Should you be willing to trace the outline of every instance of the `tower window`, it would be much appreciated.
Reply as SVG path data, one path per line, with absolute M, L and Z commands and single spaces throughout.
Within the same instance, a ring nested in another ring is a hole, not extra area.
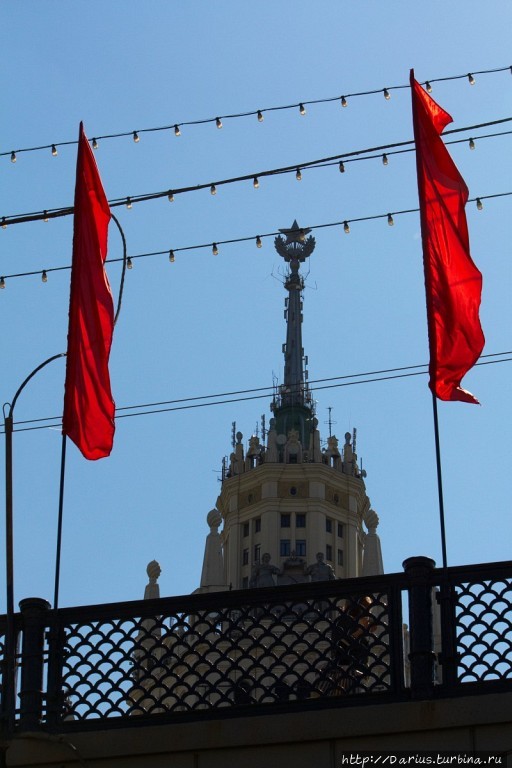
M 306 515 L 302 513 L 298 513 L 300 514 L 296 514 L 296 518 L 295 520 L 297 529 L 298 528 L 305 528 L 306 526 Z
M 249 535 L 249 523 L 244 523 L 243 526 L 243 537 L 248 537 Z
M 290 554 L 290 540 L 288 539 L 282 539 L 280 542 L 280 556 L 283 557 L 288 557 Z
M 290 514 L 281 514 L 281 527 L 288 528 L 290 527 L 291 522 L 291 518 Z
M 254 529 L 255 533 L 257 533 L 261 531 L 261 518 L 256 518 L 254 521 Z
M 328 518 L 326 518 L 326 532 L 328 533 L 332 533 L 332 520 Z
M 337 551 L 337 563 L 339 566 L 343 566 L 343 550 L 339 549 Z
M 344 536 L 344 528 L 343 523 L 338 523 L 337 526 L 337 534 L 339 538 L 343 538 Z
M 295 550 L 297 556 L 306 556 L 306 540 L 296 540 Z
M 332 562 L 332 546 L 330 545 L 326 545 L 326 558 L 327 560 Z
M 242 565 L 248 565 L 249 561 L 249 549 L 244 549 L 242 555 Z

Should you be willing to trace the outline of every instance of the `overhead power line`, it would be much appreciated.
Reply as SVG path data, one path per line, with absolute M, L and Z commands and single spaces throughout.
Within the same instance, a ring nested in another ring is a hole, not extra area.
M 391 91 L 411 88 L 409 84 L 390 86 L 355 92 L 345 91 L 342 95 L 324 98 L 305 100 L 295 103 L 218 115 L 203 119 L 178 121 L 162 126 L 97 135 L 90 140 L 94 149 L 98 149 L 99 141 L 118 138 L 131 137 L 135 143 L 139 143 L 141 134 L 169 131 L 180 137 L 182 127 L 213 124 L 218 128 L 222 128 L 224 120 L 231 120 L 255 116 L 259 122 L 263 122 L 265 113 L 287 110 L 298 110 L 300 115 L 306 115 L 306 106 L 335 102 L 339 102 L 342 107 L 347 107 L 350 99 L 364 96 L 380 94 L 389 101 Z M 423 81 L 422 85 L 430 92 L 432 88 L 432 83 L 467 79 L 471 86 L 475 84 L 475 76 L 499 73 L 509 71 L 512 75 L 512 66 L 503 67 L 469 72 L 463 74 L 433 78 Z M 58 154 L 58 147 L 78 144 L 78 140 L 65 140 L 31 147 L 27 147 L 0 153 L 0 157 L 10 157 L 12 162 L 16 162 L 18 154 L 49 150 L 55 158 Z
M 219 252 L 219 246 L 253 241 L 258 248 L 262 247 L 263 240 L 280 235 L 279 230 L 267 233 L 215 241 L 205 243 L 185 246 L 131 255 L 127 259 L 127 268 L 132 269 L 134 260 L 167 254 L 170 262 L 174 264 L 177 253 L 208 248 L 217 256 Z M 419 212 L 419 207 L 396 211 L 392 210 L 386 213 L 348 218 L 344 220 L 328 223 L 312 225 L 296 230 L 300 235 L 305 229 L 313 230 L 337 227 L 342 227 L 345 233 L 350 234 L 350 224 L 372 221 L 382 219 L 387 221 L 388 225 L 393 225 L 396 216 Z M 43 283 L 48 282 L 48 273 L 71 270 L 71 264 L 58 267 L 51 267 L 18 273 L 6 274 L 0 277 L 0 289 L 6 289 L 6 280 L 40 275 Z M 486 195 L 470 198 L 467 202 L 475 202 L 478 210 L 483 210 L 483 201 L 499 197 L 512 196 L 512 191 Z M 105 263 L 124 262 L 124 257 L 107 259 Z
M 275 385 L 220 393 L 133 405 L 116 408 L 116 419 L 207 407 L 267 398 L 273 397 L 276 390 Z M 314 391 L 399 379 L 428 374 L 428 364 L 420 364 L 325 378 L 309 381 L 309 385 L 314 385 Z M 36 430 L 61 427 L 61 416 L 15 421 L 16 432 Z M 475 366 L 495 364 L 505 362 L 512 362 L 512 357 L 504 357 L 512 354 L 512 350 L 498 353 L 491 353 L 481 356 Z M 31 424 L 37 426 L 24 426 Z
M 389 155 L 414 151 L 414 139 L 351 151 L 319 159 L 305 161 L 282 167 L 260 171 L 255 171 L 242 175 L 179 188 L 168 189 L 150 193 L 124 196 L 120 198 L 114 198 L 108 201 L 111 208 L 123 205 L 130 208 L 137 203 L 166 198 L 172 203 L 176 195 L 207 189 L 215 196 L 218 187 L 251 180 L 255 187 L 259 187 L 259 179 L 274 176 L 294 173 L 299 181 L 302 177 L 302 171 L 310 169 L 338 165 L 340 171 L 344 171 L 346 163 L 367 159 L 381 158 L 385 163 Z M 13 225 L 40 220 L 46 221 L 73 214 L 75 208 L 71 206 L 56 208 L 50 208 L 34 212 L 1 216 L 0 225 L 3 229 Z M 512 117 L 508 117 L 443 132 L 443 136 L 480 129 L 512 122 Z M 458 143 L 469 142 L 469 147 L 473 150 L 476 141 L 512 134 L 512 130 L 496 133 L 444 142 L 448 145 Z

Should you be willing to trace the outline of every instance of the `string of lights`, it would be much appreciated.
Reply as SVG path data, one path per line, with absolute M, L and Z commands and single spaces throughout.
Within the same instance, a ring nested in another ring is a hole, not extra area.
M 346 152 L 333 156 L 298 163 L 274 169 L 253 172 L 239 176 L 178 188 L 143 194 L 125 196 L 109 200 L 110 207 L 126 206 L 129 210 L 137 203 L 166 198 L 172 203 L 177 195 L 208 189 L 212 195 L 216 195 L 218 187 L 250 180 L 255 188 L 259 188 L 261 178 L 294 173 L 298 181 L 302 180 L 302 171 L 337 165 L 340 172 L 344 172 L 347 163 L 365 159 L 381 159 L 384 165 L 388 165 L 390 156 L 414 151 L 414 140 L 407 140 Z M 41 211 L 2 216 L 0 226 L 4 229 L 12 225 L 41 220 L 46 222 L 52 219 L 73 214 L 74 207 L 49 208 Z M 479 130 L 483 128 L 512 122 L 512 116 L 447 131 L 443 135 Z M 512 131 L 505 131 L 477 136 L 472 135 L 469 139 L 456 139 L 445 142 L 447 145 L 467 142 L 470 149 L 474 149 L 477 141 L 509 135 Z
M 331 97 L 307 100 L 295 103 L 231 113 L 203 119 L 175 122 L 162 126 L 98 135 L 91 139 L 92 149 L 98 149 L 99 141 L 113 139 L 131 137 L 135 143 L 139 143 L 141 134 L 160 132 L 173 132 L 175 136 L 180 136 L 182 127 L 213 124 L 220 130 L 223 126 L 223 121 L 251 117 L 256 117 L 259 123 L 264 122 L 264 114 L 273 112 L 288 110 L 298 110 L 301 116 L 306 115 L 306 106 L 337 102 L 343 107 L 347 107 L 350 99 L 371 95 L 383 95 L 386 100 L 390 100 L 392 91 L 411 88 L 409 84 L 384 87 L 354 92 L 346 92 L 342 95 Z M 470 85 L 476 85 L 475 76 L 508 72 L 512 73 L 512 65 L 451 76 L 432 78 L 421 83 L 431 93 L 433 83 L 467 79 Z M 4 152 L 0 152 L 0 156 L 10 157 L 12 163 L 16 162 L 19 154 L 46 150 L 50 150 L 53 157 L 58 157 L 58 148 L 78 144 L 77 140 L 67 140 Z
M 274 397 L 276 390 L 275 386 L 260 387 L 220 393 L 133 405 L 116 408 L 116 420 L 124 418 L 200 408 Z M 405 378 L 428 375 L 428 364 L 419 364 L 318 379 L 309 381 L 316 391 Z M 61 424 L 61 416 L 15 421 L 16 432 L 29 431 L 52 428 L 59 428 Z M 512 351 L 492 353 L 481 356 L 475 366 L 512 362 Z
M 133 269 L 133 262 L 138 259 L 167 255 L 170 263 L 174 263 L 178 253 L 209 248 L 214 255 L 218 255 L 220 246 L 254 241 L 256 247 L 261 248 L 265 239 L 279 236 L 279 230 L 261 234 L 228 239 L 199 244 L 182 246 L 169 249 L 154 251 L 132 255 L 126 259 L 127 269 Z M 371 215 L 348 218 L 334 222 L 310 225 L 307 230 L 316 230 L 336 227 L 343 228 L 344 233 L 349 234 L 351 225 L 358 223 L 367 222 L 381 219 L 386 220 L 389 226 L 394 225 L 395 217 L 418 212 L 418 207 Z M 71 264 L 62 266 L 46 268 L 17 273 L 7 274 L 0 277 L 0 289 L 5 289 L 7 279 L 22 278 L 36 275 L 40 275 L 43 283 L 47 282 L 49 273 L 62 271 L 71 269 Z M 483 195 L 469 199 L 468 202 L 476 204 L 477 210 L 483 210 L 483 201 L 503 197 L 512 196 L 512 191 Z M 106 263 L 124 262 L 124 257 L 106 259 Z M 306 228 L 300 228 L 296 231 L 302 236 Z

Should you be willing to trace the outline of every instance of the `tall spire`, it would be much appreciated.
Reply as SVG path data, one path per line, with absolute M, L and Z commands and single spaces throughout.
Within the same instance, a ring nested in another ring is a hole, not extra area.
M 286 342 L 283 348 L 285 361 L 284 370 L 284 380 L 281 389 L 281 406 L 306 406 L 306 391 L 304 371 L 304 353 L 302 345 L 302 301 L 301 294 L 304 287 L 303 277 L 299 274 L 300 264 L 310 256 L 315 247 L 315 240 L 312 236 L 305 238 L 311 229 L 301 229 L 295 219 L 290 229 L 282 229 L 278 230 L 287 238 L 279 236 L 275 238 L 275 249 L 289 265 L 289 270 L 286 278 L 285 287 L 288 293 L 285 303 L 285 315 L 287 322 Z

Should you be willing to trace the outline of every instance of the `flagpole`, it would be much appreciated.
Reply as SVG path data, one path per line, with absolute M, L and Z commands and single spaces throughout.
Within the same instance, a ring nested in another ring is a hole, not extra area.
M 64 494 L 65 465 L 66 455 L 66 436 L 63 432 L 62 438 L 61 461 L 58 516 L 57 537 L 55 576 L 54 599 L 53 606 L 54 610 L 58 609 L 59 590 L 60 578 L 61 549 L 62 537 L 63 506 Z
M 440 518 L 441 540 L 442 552 L 443 568 L 447 568 L 446 538 L 444 512 L 444 504 L 442 480 L 439 431 L 437 404 L 437 399 L 434 393 L 432 391 L 435 442 L 436 454 L 437 476 L 438 485 L 439 507 Z

